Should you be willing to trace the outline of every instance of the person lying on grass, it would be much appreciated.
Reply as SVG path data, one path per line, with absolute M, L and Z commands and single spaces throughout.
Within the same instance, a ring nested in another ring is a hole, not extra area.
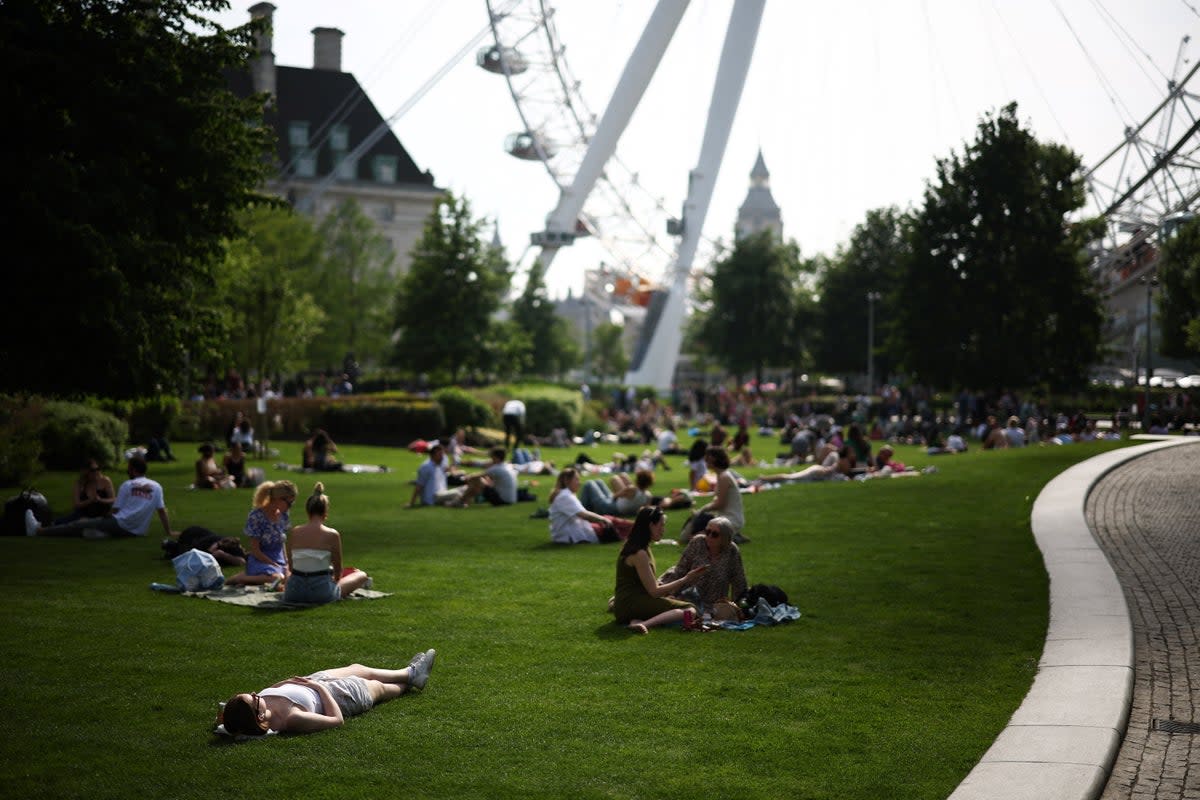
M 218 732 L 233 736 L 261 736 L 270 733 L 308 733 L 342 726 L 346 718 L 365 713 L 375 705 L 399 696 L 411 688 L 424 689 L 437 653 L 432 649 L 414 656 L 407 667 L 399 670 L 373 668 L 358 664 L 320 671 L 305 677 L 291 677 L 259 692 L 239 693 L 227 701 L 218 717 Z
M 610 603 L 610 609 L 619 623 L 624 623 L 634 632 L 645 634 L 650 628 L 676 622 L 688 622 L 688 616 L 696 615 L 693 603 L 669 597 L 698 580 L 708 567 L 704 565 L 694 567 L 680 578 L 660 585 L 656 577 L 657 571 L 653 556 L 649 549 L 650 543 L 661 540 L 665 526 L 666 513 L 659 507 L 644 507 L 638 513 L 630 533 L 617 559 L 615 591 Z

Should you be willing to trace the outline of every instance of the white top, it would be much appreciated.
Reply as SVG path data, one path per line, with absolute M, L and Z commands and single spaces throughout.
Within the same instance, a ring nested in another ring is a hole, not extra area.
M 731 522 L 734 528 L 735 532 L 741 532 L 744 526 L 744 513 L 741 493 L 739 487 L 735 484 L 730 489 L 727 496 L 727 504 L 725 508 L 714 512 L 718 516 L 724 516 Z M 728 476 L 727 479 L 733 481 L 732 476 Z
M 324 707 L 319 693 L 313 688 L 293 683 L 289 683 L 275 688 L 268 688 L 258 692 L 259 697 L 279 696 L 287 699 L 305 711 L 324 714 Z
M 134 535 L 143 536 L 147 534 L 152 519 L 156 511 L 165 507 L 162 487 L 157 482 L 143 476 L 129 479 L 120 486 L 114 505 L 115 511 L 113 515 L 118 525 L 124 530 Z
M 658 451 L 665 453 L 673 449 L 676 445 L 678 441 L 676 433 L 669 429 L 664 429 L 659 434 L 657 440 Z
M 328 550 L 312 548 L 293 548 L 292 553 L 292 570 L 309 573 L 329 571 L 331 567 L 332 553 Z
M 502 415 L 511 415 L 524 416 L 526 412 L 525 404 L 521 401 L 516 399 L 513 399 L 506 402 L 502 409 Z
M 594 543 L 598 542 L 598 538 L 589 522 L 577 516 L 580 512 L 585 510 L 581 502 L 575 494 L 566 489 L 561 489 L 549 506 L 550 537 L 552 542 L 569 544 L 585 542 Z

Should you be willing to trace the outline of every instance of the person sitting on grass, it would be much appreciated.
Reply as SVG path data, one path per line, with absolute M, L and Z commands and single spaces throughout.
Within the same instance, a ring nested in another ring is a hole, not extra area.
M 461 497 L 463 505 L 469 505 L 476 496 L 481 496 L 494 506 L 513 504 L 517 502 L 517 472 L 513 465 L 506 463 L 507 452 L 504 447 L 496 446 L 489 451 L 491 463 L 484 471 L 466 475 L 466 488 Z
M 342 539 L 338 531 L 326 525 L 330 504 L 322 483 L 317 481 L 305 506 L 309 522 L 294 527 L 289 533 L 285 546 L 289 575 L 284 594 L 284 602 L 318 604 L 338 601 L 359 588 L 370 586 L 371 579 L 364 571 L 356 569 L 343 577 Z
M 320 671 L 305 677 L 288 678 L 258 692 L 240 693 L 227 700 L 217 720 L 217 732 L 236 737 L 257 737 L 273 732 L 299 734 L 341 727 L 347 718 L 365 713 L 378 704 L 397 697 L 412 688 L 420 690 L 426 686 L 437 652 L 431 649 L 414 656 L 406 668 L 398 670 L 374 668 L 358 664 Z
M 83 518 L 100 518 L 108 516 L 114 504 L 116 493 L 111 479 L 103 473 L 97 459 L 87 458 L 72 488 L 72 512 L 68 515 L 55 520 L 55 524 L 64 524 Z
M 234 480 L 222 467 L 218 466 L 215 460 L 215 447 L 209 443 L 204 443 L 198 449 L 200 456 L 195 463 L 195 469 L 194 488 L 211 490 L 220 489 L 237 488 Z
M 695 614 L 695 607 L 692 603 L 670 597 L 697 581 L 707 569 L 707 565 L 696 566 L 681 577 L 666 583 L 658 583 L 654 558 L 649 548 L 651 543 L 661 540 L 666 522 L 666 514 L 661 508 L 643 507 L 635 518 L 632 529 L 617 559 L 614 596 L 610 599 L 610 609 L 619 623 L 626 624 L 630 630 L 644 635 L 652 627 L 678 622 L 689 623 Z
M 281 582 L 287 580 L 288 568 L 285 553 L 285 543 L 290 521 L 289 512 L 297 496 L 296 486 L 289 480 L 263 482 L 255 491 L 252 509 L 248 515 L 244 531 L 250 543 L 245 571 L 231 577 L 226 581 L 226 585 L 261 585 Z
M 549 518 L 550 537 L 552 542 L 562 544 L 613 542 L 625 538 L 631 526 L 630 522 L 614 515 L 603 515 L 587 510 L 576 495 L 581 485 L 579 474 L 574 468 L 563 468 L 556 480 L 556 487 L 550 495 Z
M 423 506 L 438 506 L 465 507 L 463 497 L 466 490 L 466 485 L 450 488 L 447 483 L 445 448 L 441 442 L 434 442 L 428 449 L 428 458 L 418 469 L 410 502 L 408 507 Z
M 317 429 L 305 443 L 302 456 L 302 468 L 318 471 L 341 471 L 343 465 L 332 455 L 339 450 L 328 433 L 321 429 Z
M 168 537 L 174 537 L 178 535 L 171 530 L 169 518 L 165 505 L 162 487 L 159 483 L 146 477 L 147 464 L 143 457 L 134 456 L 127 461 L 127 479 L 119 488 L 110 515 L 103 517 L 82 517 L 66 524 L 41 527 L 32 510 L 27 508 L 25 516 L 26 534 L 30 536 L 80 536 L 91 539 L 101 539 L 116 536 L 146 536 L 153 516 L 157 514 Z
M 707 525 L 703 532 L 692 539 L 681 554 L 678 562 L 659 577 L 659 583 L 669 583 L 690 573 L 693 568 L 702 566 L 707 568 L 694 585 L 699 600 L 718 620 L 737 620 L 739 615 L 735 601 L 747 588 L 747 581 L 739 548 L 733 541 L 734 529 L 729 520 L 723 517 L 714 517 Z

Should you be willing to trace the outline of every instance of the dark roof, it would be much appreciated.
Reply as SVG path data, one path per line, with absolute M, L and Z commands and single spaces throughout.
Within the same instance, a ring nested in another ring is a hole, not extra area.
M 289 144 L 288 131 L 290 122 L 304 121 L 309 124 L 310 144 L 318 148 L 317 175 L 327 175 L 333 170 L 333 159 L 327 138 L 334 123 L 347 124 L 350 152 L 384 123 L 384 119 L 351 73 L 283 66 L 276 66 L 276 104 L 268 111 L 267 119 L 277 134 L 276 154 L 280 164 L 285 165 L 292 159 L 293 150 Z M 375 155 L 387 155 L 396 157 L 396 184 L 415 184 L 433 186 L 434 178 L 428 171 L 422 172 L 389 128 L 361 157 L 356 166 L 356 179 L 373 182 L 372 162 Z M 241 71 L 229 75 L 230 88 L 239 96 L 247 96 L 253 92 L 249 72 Z

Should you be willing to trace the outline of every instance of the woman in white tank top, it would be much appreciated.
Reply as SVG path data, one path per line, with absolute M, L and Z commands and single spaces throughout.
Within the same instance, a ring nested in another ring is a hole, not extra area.
M 342 543 L 340 533 L 326 525 L 329 509 L 329 499 L 324 493 L 323 483 L 317 482 L 305 506 L 309 521 L 293 528 L 287 537 L 286 552 L 290 573 L 284 593 L 284 602 L 318 604 L 337 601 L 357 589 L 369 585 L 370 578 L 364 571 L 356 570 L 343 577 Z
M 225 703 L 218 718 L 216 732 L 235 737 L 261 736 L 270 733 L 306 733 L 342 726 L 346 718 L 364 713 L 379 703 L 399 696 L 411 688 L 424 689 L 437 653 L 432 648 L 414 656 L 406 668 L 396 670 L 375 668 L 357 664 L 321 671 L 305 677 L 289 678 L 259 692 L 238 693 Z

